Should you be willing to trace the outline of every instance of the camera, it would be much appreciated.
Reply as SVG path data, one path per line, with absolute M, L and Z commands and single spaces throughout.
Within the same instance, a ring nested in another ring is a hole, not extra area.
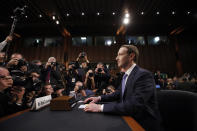
M 84 58 L 86 56 L 86 52 L 81 52 L 80 58 Z
M 83 86 L 79 86 L 77 92 L 77 93 L 81 93 L 79 92 L 85 88 Z
M 55 62 L 51 62 L 51 66 L 56 66 L 58 64 Z
M 32 87 L 32 91 L 40 91 L 42 87 L 41 86 L 42 83 L 41 80 L 37 79 L 36 78 L 33 82 Z
M 98 73 L 100 73 L 102 72 L 102 68 L 98 68 L 97 72 L 98 70 Z
M 25 86 L 26 82 L 26 79 L 20 76 L 14 76 L 12 77 L 13 81 L 13 86 Z
M 94 74 L 91 72 L 89 73 L 89 77 L 93 77 Z

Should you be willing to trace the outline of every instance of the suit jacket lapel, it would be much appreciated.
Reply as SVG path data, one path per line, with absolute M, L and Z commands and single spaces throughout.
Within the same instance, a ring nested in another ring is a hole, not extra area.
M 134 81 L 133 83 L 133 81 L 136 73 L 139 68 L 137 65 L 136 65 L 128 77 L 125 87 L 125 92 L 124 90 L 123 98 L 124 98 L 127 91 L 127 88 L 133 88 Z

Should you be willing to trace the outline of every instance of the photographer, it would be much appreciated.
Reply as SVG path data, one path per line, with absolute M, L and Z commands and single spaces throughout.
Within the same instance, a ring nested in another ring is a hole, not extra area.
M 24 109 L 22 105 L 23 103 L 23 96 L 25 92 L 25 89 L 23 87 L 19 87 L 13 86 L 12 88 L 13 82 L 12 78 L 9 73 L 9 72 L 6 68 L 2 67 L 0 67 L 0 117 L 6 115 L 19 111 L 23 109 Z
M 70 91 L 74 91 L 73 90 L 75 86 L 75 83 L 78 81 L 82 81 L 82 78 L 79 74 L 78 70 L 77 70 L 79 67 L 78 63 L 74 62 L 70 62 L 68 68 L 67 72 L 66 73 L 66 77 L 65 77 L 67 82 L 67 86 L 65 87 L 67 87 L 67 91 L 65 91 L 69 94 Z
M 105 69 L 103 63 L 98 63 L 96 68 L 95 71 L 95 78 L 94 76 L 95 80 L 95 88 L 98 89 L 97 92 L 98 94 L 102 94 L 102 90 L 106 88 L 108 84 L 110 77 L 110 75 L 107 69 Z
M 85 79 L 85 76 L 87 72 L 88 71 L 90 66 L 89 65 L 89 61 L 87 57 L 87 53 L 85 52 L 81 52 L 77 58 L 76 61 L 77 63 L 81 63 L 80 67 L 82 68 L 78 68 L 79 75 L 82 77 L 82 81 L 86 80 Z
M 42 80 L 46 83 L 48 83 L 59 88 L 60 89 L 64 88 L 62 82 L 61 76 L 60 75 L 60 71 L 58 65 L 58 63 L 57 63 L 55 58 L 54 57 L 50 57 L 48 60 L 48 61 L 45 66 L 44 69 L 43 68 L 41 75 L 42 73 Z

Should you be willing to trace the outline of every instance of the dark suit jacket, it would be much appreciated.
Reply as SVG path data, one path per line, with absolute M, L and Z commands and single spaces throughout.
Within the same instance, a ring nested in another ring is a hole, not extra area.
M 157 102 L 156 97 L 155 83 L 154 80 L 152 73 L 146 70 L 141 68 L 136 65 L 128 77 L 126 84 L 124 93 L 122 98 L 121 88 L 120 86 L 119 90 L 114 93 L 110 95 L 105 95 L 101 96 L 101 100 L 104 101 L 117 101 L 108 104 L 104 104 L 104 107 L 103 112 L 105 112 L 122 115 L 127 115 L 131 116 L 143 126 L 146 130 L 147 131 L 160 131 L 160 123 L 161 119 L 159 114 Z

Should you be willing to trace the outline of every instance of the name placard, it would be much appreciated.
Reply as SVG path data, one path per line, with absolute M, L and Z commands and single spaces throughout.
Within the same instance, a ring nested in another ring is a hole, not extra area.
M 52 99 L 51 95 L 47 95 L 49 96 L 40 97 L 35 99 L 33 104 L 31 108 L 31 110 L 37 110 L 50 104 L 50 102 Z

